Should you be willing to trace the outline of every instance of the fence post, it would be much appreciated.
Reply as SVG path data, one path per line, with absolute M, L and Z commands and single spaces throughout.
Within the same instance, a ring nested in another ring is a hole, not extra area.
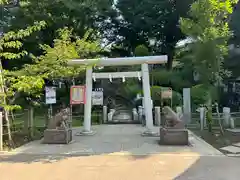
M 230 123 L 230 116 L 231 118 L 230 112 L 230 108 L 226 107 L 223 108 L 223 113 L 224 125 L 225 127 L 229 127 Z
M 157 126 L 161 126 L 161 111 L 159 106 L 157 107 L 155 107 L 155 125 Z
M 29 116 L 28 120 L 29 118 L 28 127 L 30 131 L 30 137 L 33 138 L 34 136 L 34 122 L 33 111 L 33 107 L 30 107 L 29 112 Z
M 233 129 L 235 128 L 235 122 L 234 118 L 230 117 L 230 128 Z
M 0 112 L 0 151 L 3 151 L 3 119 L 2 112 Z
M 30 116 L 29 109 L 25 110 L 24 109 L 24 113 L 28 114 L 27 115 L 27 118 L 24 119 L 24 131 L 28 136 L 29 134 L 29 120 Z
M 205 120 L 205 108 L 204 107 L 200 107 L 199 111 L 200 113 L 200 129 L 203 130 L 204 130 L 204 128 L 205 122 L 204 124 Z
M 137 109 L 135 108 L 133 108 L 132 113 L 132 117 L 133 119 L 131 120 L 136 121 L 138 120 L 138 116 Z
M 142 122 L 142 106 L 138 106 L 138 118 L 140 122 L 141 124 Z
M 107 112 L 107 106 L 103 106 L 103 123 L 106 123 L 107 121 L 107 115 L 108 117 Z
M 70 105 L 70 112 L 69 116 L 71 116 L 67 119 L 69 119 L 69 128 L 73 129 L 72 128 L 73 121 L 72 114 L 72 105 Z
M 190 88 L 183 88 L 183 108 L 184 118 L 186 122 L 184 123 L 191 123 L 191 93 Z
M 115 111 L 114 109 L 110 109 L 110 112 L 108 114 L 108 121 L 111 122 L 113 121 L 113 115 Z

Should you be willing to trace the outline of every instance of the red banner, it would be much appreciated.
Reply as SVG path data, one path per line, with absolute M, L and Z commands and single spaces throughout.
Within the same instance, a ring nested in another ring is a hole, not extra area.
M 85 86 L 71 86 L 70 93 L 70 103 L 71 105 L 78 104 L 85 104 L 86 100 L 85 95 L 85 88 L 86 90 Z

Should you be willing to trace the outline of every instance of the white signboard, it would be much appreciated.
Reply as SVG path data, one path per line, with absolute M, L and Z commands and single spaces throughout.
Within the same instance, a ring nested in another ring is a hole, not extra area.
M 45 87 L 45 98 L 46 104 L 55 104 L 56 102 L 56 87 Z
M 93 91 L 92 94 L 92 104 L 95 105 L 103 105 L 103 91 Z

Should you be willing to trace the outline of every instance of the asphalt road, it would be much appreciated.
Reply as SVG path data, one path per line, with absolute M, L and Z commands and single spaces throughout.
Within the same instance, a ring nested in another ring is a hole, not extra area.
M 172 179 L 181 180 L 240 180 L 240 158 L 227 157 L 223 156 L 207 156 L 201 157 L 195 154 L 183 154 L 175 155 L 171 154 L 161 155 L 134 156 L 126 155 L 106 155 L 84 156 L 78 156 L 74 157 L 66 156 L 52 156 L 21 154 L 23 155 L 4 156 L 0 156 L 0 180 L 62 180 L 141 180 L 168 180 Z

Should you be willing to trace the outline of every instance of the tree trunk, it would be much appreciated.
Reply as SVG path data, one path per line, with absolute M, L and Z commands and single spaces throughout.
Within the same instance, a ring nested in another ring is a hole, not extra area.
M 167 69 L 170 70 L 172 70 L 173 66 L 174 51 L 174 49 L 173 48 L 169 48 L 167 55 L 168 55 Z
M 12 148 L 14 148 L 14 144 L 12 138 L 11 129 L 10 125 L 9 116 L 8 110 L 4 110 L 5 120 L 6 120 L 7 130 L 8 136 L 9 146 Z
M 0 87 L 1 85 L 0 91 L 3 96 L 2 95 L 2 100 L 4 105 L 7 106 L 6 94 L 5 83 L 3 75 L 3 70 L 1 60 L 0 61 L 0 84 L 1 82 Z M 4 109 L 3 111 L 7 127 L 7 131 L 9 144 L 12 149 L 14 147 L 14 143 L 13 143 L 11 131 L 9 118 L 9 114 L 7 109 L 5 108 L 7 107 L 3 107 Z

